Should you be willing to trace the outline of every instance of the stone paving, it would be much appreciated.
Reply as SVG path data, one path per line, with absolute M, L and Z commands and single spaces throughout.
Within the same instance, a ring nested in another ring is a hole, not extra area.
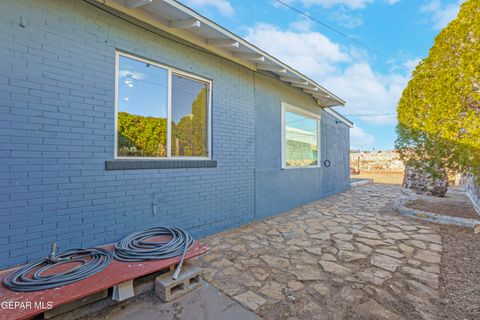
M 204 279 L 265 319 L 436 319 L 439 301 L 439 279 L 442 242 L 437 227 L 423 224 L 397 215 L 392 208 L 393 201 L 400 192 L 400 187 L 387 185 L 369 184 L 292 210 L 276 216 L 209 237 L 203 240 L 210 246 L 210 252 L 193 261 L 205 269 Z

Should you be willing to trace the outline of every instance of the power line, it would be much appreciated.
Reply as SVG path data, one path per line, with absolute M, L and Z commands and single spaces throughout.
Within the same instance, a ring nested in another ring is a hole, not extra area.
M 354 117 L 358 116 L 359 117 L 378 116 L 384 116 L 397 115 L 394 113 L 385 113 L 381 114 L 345 114 L 344 116 Z
M 376 50 L 365 44 L 353 38 L 341 31 L 319 20 L 305 12 L 290 5 L 280 0 L 275 0 L 275 1 L 292 10 L 298 13 L 299 14 L 304 16 L 332 31 L 353 42 L 358 45 L 367 49 L 381 56 L 384 56 Z

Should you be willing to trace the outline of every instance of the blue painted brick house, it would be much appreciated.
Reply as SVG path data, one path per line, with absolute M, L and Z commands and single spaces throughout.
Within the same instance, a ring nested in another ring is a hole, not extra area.
M 34 258 L 46 255 L 52 242 L 57 241 L 62 249 L 91 246 L 110 243 L 135 230 L 154 225 L 177 225 L 188 229 L 199 237 L 275 214 L 349 188 L 349 121 L 329 107 L 345 103 L 315 82 L 240 38 L 173 0 L 105 0 L 101 1 L 19 0 L 0 2 L 0 237 L 0 268 L 23 263 Z

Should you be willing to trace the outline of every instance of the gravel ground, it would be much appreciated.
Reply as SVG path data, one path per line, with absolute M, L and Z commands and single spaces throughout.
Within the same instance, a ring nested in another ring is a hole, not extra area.
M 472 229 L 455 226 L 441 225 L 440 230 L 443 246 L 443 252 L 441 262 L 440 285 L 440 319 L 480 319 L 480 234 L 474 234 Z M 480 220 L 480 216 L 474 209 L 470 201 L 464 194 L 449 192 L 445 198 L 431 197 L 423 197 L 408 204 L 410 208 L 446 215 Z
M 453 216 L 472 219 L 476 219 L 480 220 L 480 216 L 475 210 L 467 196 L 463 194 L 453 193 L 447 193 L 447 196 L 443 198 L 435 197 L 423 197 L 420 199 L 415 200 L 405 205 L 409 208 L 415 209 L 423 211 L 431 212 L 443 215 Z
M 440 309 L 440 319 L 480 319 L 480 234 L 473 234 L 471 229 L 452 226 L 442 226 L 441 230 L 444 248 L 441 263 L 440 286 L 440 296 L 441 300 Z

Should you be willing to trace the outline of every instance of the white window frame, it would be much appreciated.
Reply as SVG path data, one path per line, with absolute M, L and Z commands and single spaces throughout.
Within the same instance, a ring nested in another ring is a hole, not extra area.
M 151 160 L 212 160 L 211 145 L 211 134 L 212 116 L 211 112 L 212 98 L 212 81 L 208 79 L 150 60 L 117 50 L 115 53 L 115 114 L 114 155 L 114 159 Z M 136 157 L 118 156 L 118 102 L 119 98 L 118 90 L 119 60 L 120 56 L 126 57 L 138 61 L 150 64 L 157 67 L 165 69 L 167 72 L 167 152 L 167 157 Z M 207 110 L 208 114 L 207 121 L 207 144 L 208 156 L 171 156 L 171 133 L 172 97 L 172 75 L 177 75 L 206 84 L 208 88 L 207 93 Z
M 320 115 L 309 111 L 299 107 L 289 104 L 285 102 L 282 102 L 281 107 L 281 153 L 282 169 L 297 169 L 320 168 L 321 166 L 321 122 L 320 124 L 321 117 Z M 286 149 L 285 145 L 286 141 L 286 132 L 285 113 L 290 112 L 309 118 L 316 120 L 317 126 L 317 165 L 305 166 L 286 166 Z

